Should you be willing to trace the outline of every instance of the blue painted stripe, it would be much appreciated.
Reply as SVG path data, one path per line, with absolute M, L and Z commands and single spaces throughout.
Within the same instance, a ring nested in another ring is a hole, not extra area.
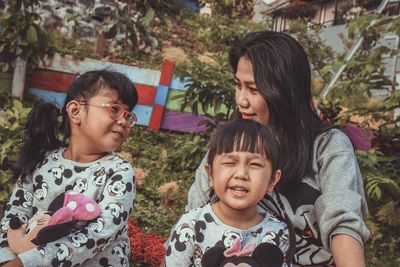
M 147 85 L 153 86 L 157 86 L 159 82 L 160 78 L 160 71 L 156 71 L 148 69 L 143 69 L 131 67 L 132 68 L 127 68 L 127 66 L 123 66 L 125 67 L 119 68 L 119 71 L 126 74 L 127 76 L 132 82 Z
M 138 119 L 137 125 L 148 126 L 150 121 L 150 120 L 153 109 L 153 107 L 151 106 L 137 104 L 133 110 L 133 111 L 136 115 Z
M 181 78 L 177 76 L 173 75 L 170 86 L 171 89 L 179 90 L 183 91 L 187 91 L 187 86 L 190 85 L 190 77 L 187 77 L 183 78 L 183 81 L 181 81 Z
M 159 85 L 157 88 L 156 94 L 155 98 L 154 103 L 159 105 L 164 106 L 166 105 L 168 95 L 169 87 L 170 86 L 163 85 Z
M 65 93 L 56 92 L 45 90 L 35 88 L 31 88 L 27 90 L 29 91 L 28 92 L 38 97 L 42 100 L 46 102 L 51 103 L 60 108 L 63 106 L 65 101 L 66 95 Z

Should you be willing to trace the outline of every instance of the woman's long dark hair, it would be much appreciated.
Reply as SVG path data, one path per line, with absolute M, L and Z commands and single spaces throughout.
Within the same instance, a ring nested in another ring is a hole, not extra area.
M 100 90 L 107 89 L 116 92 L 119 98 L 125 104 L 132 110 L 138 101 L 138 93 L 132 82 L 124 75 L 118 72 L 105 70 L 88 71 L 75 79 L 68 90 L 64 104 L 61 110 L 50 103 L 43 103 L 36 106 L 30 112 L 25 128 L 25 139 L 19 157 L 16 169 L 13 177 L 15 181 L 19 176 L 24 180 L 28 176 L 32 175 L 33 172 L 43 161 L 47 152 L 55 149 L 66 144 L 66 140 L 71 136 L 71 131 L 67 112 L 64 111 L 69 101 L 77 99 L 85 101 L 98 94 Z M 59 138 L 60 132 L 65 139 L 62 142 Z M 62 118 L 61 124 L 59 126 L 58 119 L 61 114 Z
M 266 101 L 270 112 L 270 120 L 267 124 L 276 131 L 280 142 L 281 154 L 280 168 L 282 172 L 282 177 L 276 188 L 283 193 L 293 190 L 302 178 L 312 173 L 312 166 L 313 144 L 316 136 L 330 128 L 318 116 L 312 103 L 311 86 L 311 75 L 310 68 L 306 53 L 295 39 L 285 34 L 271 31 L 251 32 L 230 50 L 229 61 L 234 72 L 236 73 L 239 61 L 242 57 L 249 60 L 253 67 L 255 81 L 257 88 Z

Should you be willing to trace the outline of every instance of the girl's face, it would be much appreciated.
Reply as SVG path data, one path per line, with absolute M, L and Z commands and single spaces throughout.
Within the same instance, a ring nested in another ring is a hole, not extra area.
M 91 98 L 85 103 L 81 104 L 80 109 L 81 121 L 79 127 L 79 134 L 77 138 L 82 146 L 85 146 L 85 150 L 89 152 L 98 153 L 112 152 L 119 148 L 127 138 L 130 133 L 132 128 L 127 126 L 126 121 L 123 115 L 119 120 L 115 120 L 110 117 L 109 109 L 101 105 L 106 104 L 112 104 L 119 103 L 124 109 L 128 109 L 128 106 L 122 103 L 115 92 L 111 90 L 101 90 L 99 94 Z
M 280 178 L 280 170 L 273 174 L 272 173 L 270 161 L 263 155 L 256 153 L 234 151 L 230 153 L 217 154 L 214 159 L 212 169 L 208 166 L 205 166 L 210 178 L 209 181 L 210 185 L 214 190 L 219 199 L 220 206 L 228 210 L 248 210 L 255 209 L 257 204 L 264 196 L 267 192 L 271 192 Z
M 235 81 L 236 85 L 235 96 L 236 103 L 240 113 L 241 113 L 243 119 L 252 119 L 266 126 L 270 117 L 269 113 L 269 109 L 265 100 L 256 87 L 254 79 L 253 68 L 251 62 L 246 57 L 241 57 L 238 63 L 237 70 L 235 76 Z

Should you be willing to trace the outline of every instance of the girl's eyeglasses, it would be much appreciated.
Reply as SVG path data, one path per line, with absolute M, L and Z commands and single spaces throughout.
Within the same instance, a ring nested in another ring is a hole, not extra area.
M 80 102 L 80 103 L 88 106 L 103 107 L 107 108 L 109 115 L 112 119 L 116 121 L 122 119 L 120 118 L 124 117 L 126 121 L 126 126 L 130 128 L 134 126 L 136 124 L 137 120 L 135 113 L 127 111 L 122 105 L 116 103 L 102 104 L 98 105 L 94 104 L 90 104 L 86 102 Z

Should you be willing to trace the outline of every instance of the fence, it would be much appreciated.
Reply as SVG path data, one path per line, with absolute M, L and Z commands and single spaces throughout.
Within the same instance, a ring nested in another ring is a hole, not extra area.
M 81 60 L 68 55 L 62 56 L 56 53 L 53 57 L 44 59 L 44 62 L 27 77 L 25 92 L 35 95 L 46 102 L 50 102 L 59 107 L 63 105 L 67 89 L 77 75 L 81 74 L 87 71 L 98 69 L 107 69 L 121 72 L 127 76 L 135 85 L 138 91 L 139 97 L 138 103 L 133 110 L 138 118 L 138 125 L 146 126 L 152 130 L 164 129 L 182 132 L 200 132 L 205 130 L 205 126 L 199 125 L 199 122 L 208 118 L 203 115 L 195 116 L 187 110 L 183 112 L 180 112 L 181 102 L 174 97 L 185 94 L 187 82 L 180 81 L 182 80 L 173 74 L 174 67 L 174 63 L 168 60 L 164 61 L 162 66 L 161 71 L 135 67 L 121 64 L 107 62 L 88 58 Z M 11 87 L 11 74 L 0 73 L 0 86 L 5 87 Z

